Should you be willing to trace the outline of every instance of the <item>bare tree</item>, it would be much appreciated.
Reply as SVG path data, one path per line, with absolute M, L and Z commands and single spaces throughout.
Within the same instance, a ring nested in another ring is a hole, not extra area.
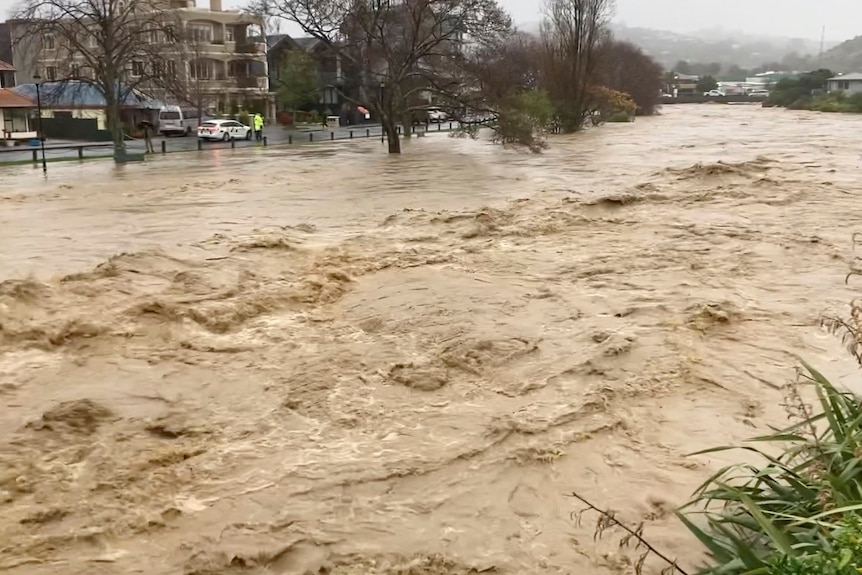
M 608 24 L 613 12 L 613 0 L 546 0 L 546 17 L 541 29 L 542 61 L 542 82 L 557 110 L 557 119 L 560 129 L 565 132 L 580 131 L 593 109 L 591 88 L 599 82 L 598 72 L 602 46 L 608 35 Z
M 462 109 L 472 103 L 469 97 L 474 82 L 466 78 L 463 63 L 467 57 L 465 38 L 478 47 L 511 28 L 509 18 L 495 0 L 403 0 L 391 3 L 387 0 L 269 0 L 268 13 L 299 24 L 306 33 L 324 43 L 341 61 L 351 80 L 342 94 L 348 101 L 367 107 L 380 121 L 388 140 L 390 153 L 401 153 L 398 123 L 404 123 L 408 134 L 413 112 L 428 107 L 432 99 L 449 109 Z
M 105 100 L 107 124 L 112 136 L 116 157 L 125 154 L 124 134 L 120 111 L 141 86 L 148 85 L 168 68 L 164 54 L 164 44 L 171 42 L 177 28 L 176 14 L 167 7 L 167 3 L 156 0 L 24 0 L 16 9 L 14 42 L 26 43 L 19 51 L 29 50 L 32 59 L 47 68 L 50 62 L 58 74 L 57 80 L 73 79 L 95 87 Z

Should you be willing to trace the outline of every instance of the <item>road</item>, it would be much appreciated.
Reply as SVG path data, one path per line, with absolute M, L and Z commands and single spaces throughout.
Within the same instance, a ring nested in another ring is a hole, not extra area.
M 268 145 L 295 145 L 326 141 L 381 137 L 381 129 L 379 125 L 362 125 L 333 128 L 292 129 L 279 126 L 265 127 L 264 132 Z M 46 144 L 45 156 L 48 161 L 70 160 L 112 156 L 112 149 L 104 143 L 90 142 L 49 141 Z M 242 140 L 233 142 L 200 142 L 194 137 L 153 137 L 153 144 L 158 154 L 163 150 L 168 153 L 198 150 L 199 144 L 201 149 L 238 148 L 263 145 L 259 142 Z M 33 162 L 34 149 L 30 147 L 19 147 L 13 151 L 0 148 L 0 164 Z M 127 147 L 130 152 L 145 152 L 145 145 L 142 139 L 127 142 Z M 450 129 L 450 123 L 433 124 L 428 127 L 429 131 L 446 131 Z M 424 131 L 426 126 L 416 126 L 416 131 Z M 37 159 L 42 157 L 37 147 L 36 152 Z

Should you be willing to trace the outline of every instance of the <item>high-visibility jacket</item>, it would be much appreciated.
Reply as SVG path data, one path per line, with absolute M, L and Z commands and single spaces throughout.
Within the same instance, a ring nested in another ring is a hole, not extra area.
M 254 116 L 254 126 L 255 130 L 261 130 L 263 127 L 263 123 L 264 125 L 263 119 L 261 115 L 258 114 Z

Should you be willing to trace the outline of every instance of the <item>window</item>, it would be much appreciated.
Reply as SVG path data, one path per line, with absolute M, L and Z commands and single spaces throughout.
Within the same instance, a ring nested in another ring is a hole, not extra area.
M 225 30 L 225 41 L 228 42 L 233 42 L 235 41 L 234 36 L 234 30 L 232 27 L 228 26 Z
M 189 68 L 189 73 L 191 78 L 197 80 L 210 80 L 213 76 L 213 67 L 211 62 L 206 60 L 197 60 L 190 63 Z
M 166 75 L 169 77 L 175 77 L 177 72 L 176 61 L 172 60 L 164 61 Z
M 47 66 L 45 72 L 45 77 L 50 81 L 55 81 L 57 77 L 57 68 L 53 66 Z
M 848 81 L 840 81 L 839 84 L 839 88 L 843 90 L 848 90 L 850 87 L 850 82 Z
M 191 38 L 197 42 L 212 43 L 213 31 L 211 25 L 199 24 L 193 24 L 195 25 L 190 25 L 189 30 Z
M 44 37 L 44 45 L 45 49 L 52 50 L 56 48 L 55 39 L 54 34 L 46 34 Z
M 89 36 L 88 41 L 88 47 L 90 48 L 94 48 L 98 47 L 98 40 L 97 35 L 93 34 Z
M 72 64 L 70 67 L 70 74 L 71 78 L 79 78 L 80 76 L 80 66 L 77 64 Z
M 145 71 L 144 62 L 134 61 L 131 67 L 131 76 L 136 77 L 140 77 L 145 75 Z

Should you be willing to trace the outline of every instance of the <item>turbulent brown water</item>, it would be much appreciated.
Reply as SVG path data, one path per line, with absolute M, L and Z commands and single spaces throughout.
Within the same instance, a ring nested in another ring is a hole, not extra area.
M 856 370 L 836 339 L 818 328 L 822 314 L 843 314 L 854 291 L 843 282 L 852 260 L 851 233 L 862 230 L 858 175 L 862 118 L 715 105 L 670 107 L 662 116 L 558 139 L 539 157 L 439 135 L 411 141 L 402 157 L 387 157 L 378 142 L 167 157 L 117 170 L 102 162 L 50 166 L 47 182 L 30 168 L 4 169 L 0 198 L 0 571 L 19 574 L 257 574 L 632 573 L 637 554 L 618 548 L 617 536 L 593 541 L 594 515 L 574 522 L 572 490 L 644 528 L 652 543 L 689 567 L 700 561 L 699 550 L 671 511 L 732 455 L 685 457 L 691 451 L 748 438 L 784 422 L 782 387 L 793 378 L 797 354 L 840 381 Z M 650 558 L 645 572 L 657 573 L 665 566 Z

